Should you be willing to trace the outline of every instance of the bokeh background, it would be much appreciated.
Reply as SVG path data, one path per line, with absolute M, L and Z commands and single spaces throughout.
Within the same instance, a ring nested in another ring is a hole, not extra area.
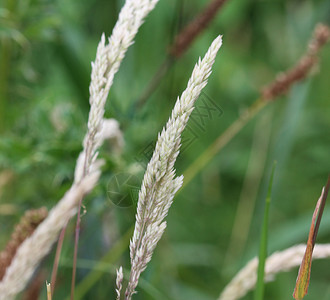
M 169 116 L 177 97 L 185 88 L 194 65 L 218 34 L 223 34 L 223 44 L 213 68 L 213 73 L 185 133 L 184 148 L 176 163 L 177 173 L 182 174 L 259 96 L 260 89 L 275 78 L 276 74 L 294 65 L 305 51 L 315 24 L 330 21 L 330 2 L 326 0 L 227 1 L 211 23 L 181 58 L 175 61 L 147 99 L 141 102 L 141 98 L 166 59 L 176 34 L 209 3 L 205 0 L 161 0 L 140 30 L 134 44 L 129 50 L 115 79 L 107 105 L 106 116 L 119 120 L 124 136 L 124 148 L 106 142 L 99 155 L 106 161 L 100 182 L 95 190 L 84 201 L 86 212 L 82 218 L 82 228 L 80 236 L 76 299 L 114 299 L 115 268 L 123 264 L 127 276 L 130 267 L 128 245 L 134 219 L 136 198 L 151 147 Z M 330 170 L 329 150 L 330 146 L 330 49 L 328 44 L 321 53 L 319 65 L 308 79 L 294 86 L 287 94 L 268 105 L 222 150 L 178 193 L 167 217 L 168 227 L 147 269 L 143 274 L 135 299 L 180 300 L 196 299 L 203 300 L 216 299 L 227 283 L 246 262 L 257 254 L 265 197 L 271 168 L 274 160 L 278 162 L 274 183 L 269 226 L 269 253 L 306 241 L 314 207 Z M 43 206 L 52 208 L 71 185 L 76 158 L 80 152 L 88 115 L 88 89 L 91 67 L 102 32 L 109 36 L 124 1 L 104 0 L 65 1 L 33 0 L 0 0 L 0 248 L 4 248 L 16 223 L 26 210 Z M 72 221 L 65 236 L 54 299 L 69 299 L 72 266 L 74 222 Z M 328 260 L 314 261 L 308 299 L 329 299 L 330 265 Z M 267 284 L 265 299 L 291 299 L 297 273 L 295 269 L 277 276 L 274 282 Z M 330 242 L 330 210 L 326 208 L 318 238 L 319 242 Z M 54 249 L 41 265 L 35 275 L 49 280 L 55 252 Z M 43 282 L 39 299 L 47 298 Z M 253 299 L 250 292 L 244 299 Z M 121 198 L 112 193 L 117 190 Z

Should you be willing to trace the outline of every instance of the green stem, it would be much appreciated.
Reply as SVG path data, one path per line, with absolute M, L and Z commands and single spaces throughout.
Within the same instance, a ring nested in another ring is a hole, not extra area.
M 179 190 L 182 190 L 197 174 L 199 172 L 204 168 L 219 151 L 232 140 L 241 129 L 268 103 L 262 99 L 257 99 L 252 106 L 251 106 L 233 123 L 204 151 L 186 170 L 184 173 L 184 180 L 183 187 Z
M 133 232 L 134 227 L 130 227 L 127 231 L 121 238 L 109 251 L 96 265 L 90 273 L 76 286 L 75 293 L 75 300 L 83 299 L 86 294 L 97 281 L 103 276 L 104 272 L 99 270 L 105 263 L 110 264 L 114 264 L 119 259 L 126 249 Z
M 143 92 L 139 99 L 135 102 L 138 104 L 136 104 L 139 109 L 144 105 L 153 93 L 156 90 L 164 76 L 168 73 L 167 72 L 175 62 L 174 58 L 170 56 L 168 56 L 158 69 L 147 87 Z
M 265 266 L 267 255 L 268 233 L 268 227 L 269 211 L 271 199 L 271 195 L 274 176 L 276 166 L 276 162 L 274 162 L 272 170 L 268 188 L 268 192 L 265 203 L 265 208 L 263 221 L 261 237 L 260 242 L 259 256 L 258 269 L 258 274 L 256 287 L 254 296 L 254 300 L 263 300 L 264 292 L 264 280 Z

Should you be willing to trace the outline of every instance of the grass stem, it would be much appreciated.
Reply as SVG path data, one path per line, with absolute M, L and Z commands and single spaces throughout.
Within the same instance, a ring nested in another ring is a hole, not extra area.
M 268 192 L 265 203 L 264 217 L 263 220 L 261 236 L 260 242 L 259 257 L 257 277 L 257 282 L 254 296 L 254 300 L 263 300 L 264 294 L 264 288 L 265 282 L 264 284 L 265 265 L 267 257 L 268 232 L 268 228 L 269 212 L 271 200 L 271 195 L 274 176 L 276 166 L 276 162 L 274 162 L 269 183 Z
M 269 102 L 263 101 L 260 97 L 233 123 L 204 151 L 186 170 L 184 173 L 184 180 L 183 187 L 185 187 L 196 175 L 199 172 L 205 167 L 220 150 L 229 143 L 252 118 L 257 115 L 257 113 Z

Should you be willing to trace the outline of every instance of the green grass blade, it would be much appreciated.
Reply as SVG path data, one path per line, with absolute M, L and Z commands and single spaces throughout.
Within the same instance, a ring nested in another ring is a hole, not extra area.
M 265 264 L 267 256 L 268 231 L 268 227 L 269 211 L 271 199 L 272 186 L 276 164 L 276 162 L 274 162 L 269 183 L 268 192 L 265 203 L 265 208 L 263 221 L 261 237 L 260 242 L 259 255 L 258 274 L 256 287 L 254 296 L 254 300 L 263 300 L 264 290 L 264 274 Z
M 300 300 L 304 298 L 307 293 L 310 279 L 311 268 L 313 251 L 315 244 L 318 231 L 322 217 L 327 197 L 330 187 L 330 175 L 329 175 L 327 183 L 325 187 L 323 187 L 321 195 L 317 202 L 313 215 L 312 219 L 312 223 L 310 229 L 305 253 L 299 269 L 298 275 L 293 295 L 294 299 Z
M 75 295 L 75 300 L 83 299 L 85 295 L 92 287 L 105 273 L 101 271 L 103 264 L 114 264 L 120 257 L 128 248 L 129 242 L 133 232 L 134 227 L 131 227 L 119 241 L 109 251 L 97 264 L 95 268 L 76 286 Z

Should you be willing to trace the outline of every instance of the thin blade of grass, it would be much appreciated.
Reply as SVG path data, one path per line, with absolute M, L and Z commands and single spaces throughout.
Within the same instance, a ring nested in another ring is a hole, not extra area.
M 302 262 L 300 266 L 293 295 L 296 300 L 302 300 L 307 293 L 310 279 L 311 267 L 312 259 L 312 255 L 315 244 L 318 231 L 324 208 L 330 186 L 330 174 L 327 181 L 326 187 L 323 187 L 321 195 L 317 202 L 316 207 L 313 214 L 311 227 L 310 228 L 306 249 Z
M 276 165 L 276 161 L 275 161 L 272 168 L 271 176 L 269 181 L 268 192 L 265 202 L 265 208 L 261 235 L 259 253 L 258 274 L 256 287 L 254 295 L 254 300 L 262 300 L 264 293 L 264 287 L 265 283 L 264 282 L 265 264 L 267 257 L 268 232 L 269 209 L 270 208 L 272 187 Z
M 96 265 L 94 269 L 89 272 L 86 276 L 76 287 L 75 296 L 75 300 L 83 299 L 86 294 L 97 282 L 105 273 L 99 270 L 105 264 L 114 264 L 121 256 L 126 250 L 133 232 L 134 228 L 133 226 L 126 231 L 126 232 L 121 238 Z M 69 297 L 65 299 L 69 300 Z

